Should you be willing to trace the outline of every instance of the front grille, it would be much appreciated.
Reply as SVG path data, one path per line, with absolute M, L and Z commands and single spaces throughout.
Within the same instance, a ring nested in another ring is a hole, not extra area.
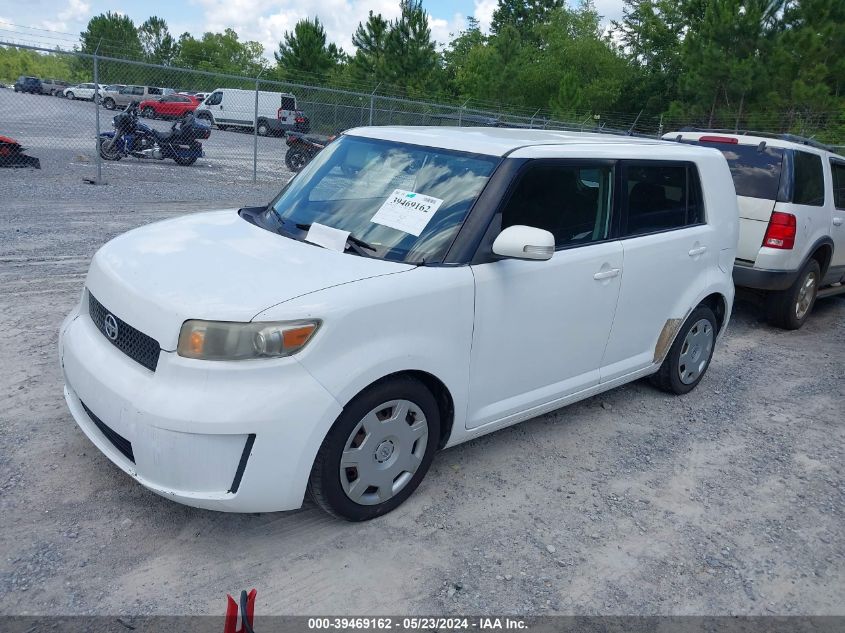
M 80 400 L 81 405 L 91 420 L 117 450 L 133 463 L 135 463 L 133 450 L 131 442 L 116 432 L 108 426 L 99 418 Z
M 94 324 L 109 341 L 128 356 L 151 371 L 155 371 L 161 349 L 159 343 L 151 337 L 139 331 L 108 311 L 89 291 L 89 313 Z M 113 318 L 117 327 L 116 337 L 112 338 L 107 331 L 106 319 L 110 314 Z

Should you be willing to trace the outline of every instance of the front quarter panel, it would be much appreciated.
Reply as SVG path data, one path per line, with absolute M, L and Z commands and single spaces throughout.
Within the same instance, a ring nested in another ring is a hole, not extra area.
M 318 318 L 324 322 L 310 343 L 295 357 L 343 407 L 370 384 L 391 374 L 411 370 L 427 372 L 441 381 L 449 391 L 453 401 L 455 414 L 453 428 L 458 434 L 463 429 L 467 403 L 469 363 L 474 313 L 474 281 L 468 266 L 422 267 L 338 286 L 293 299 L 260 313 L 254 320 L 261 321 Z M 321 441 L 335 420 L 319 420 L 315 431 Z

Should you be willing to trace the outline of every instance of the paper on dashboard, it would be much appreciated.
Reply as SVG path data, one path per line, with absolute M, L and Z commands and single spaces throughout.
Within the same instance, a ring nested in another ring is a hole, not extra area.
M 372 222 L 417 236 L 421 234 L 443 202 L 441 199 L 410 191 L 395 189 L 388 197 L 372 218 Z

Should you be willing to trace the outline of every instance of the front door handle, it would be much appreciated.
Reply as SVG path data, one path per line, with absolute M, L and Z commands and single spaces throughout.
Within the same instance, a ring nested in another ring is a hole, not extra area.
M 621 269 L 615 268 L 595 273 L 593 278 L 596 280 L 603 280 L 615 277 L 619 275 Z
M 703 245 L 702 246 L 696 247 L 690 250 L 688 253 L 690 257 L 695 257 L 702 254 L 707 251 L 707 246 Z
M 843 219 L 840 217 L 834 217 L 832 221 L 833 225 L 836 226 L 841 226 L 843 223 Z

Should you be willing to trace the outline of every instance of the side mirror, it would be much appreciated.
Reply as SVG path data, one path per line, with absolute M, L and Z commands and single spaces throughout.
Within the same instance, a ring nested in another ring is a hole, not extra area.
M 536 260 L 549 260 L 555 252 L 555 238 L 549 231 L 524 225 L 513 225 L 502 230 L 493 243 L 492 249 L 495 254 L 503 257 L 510 258 Z

